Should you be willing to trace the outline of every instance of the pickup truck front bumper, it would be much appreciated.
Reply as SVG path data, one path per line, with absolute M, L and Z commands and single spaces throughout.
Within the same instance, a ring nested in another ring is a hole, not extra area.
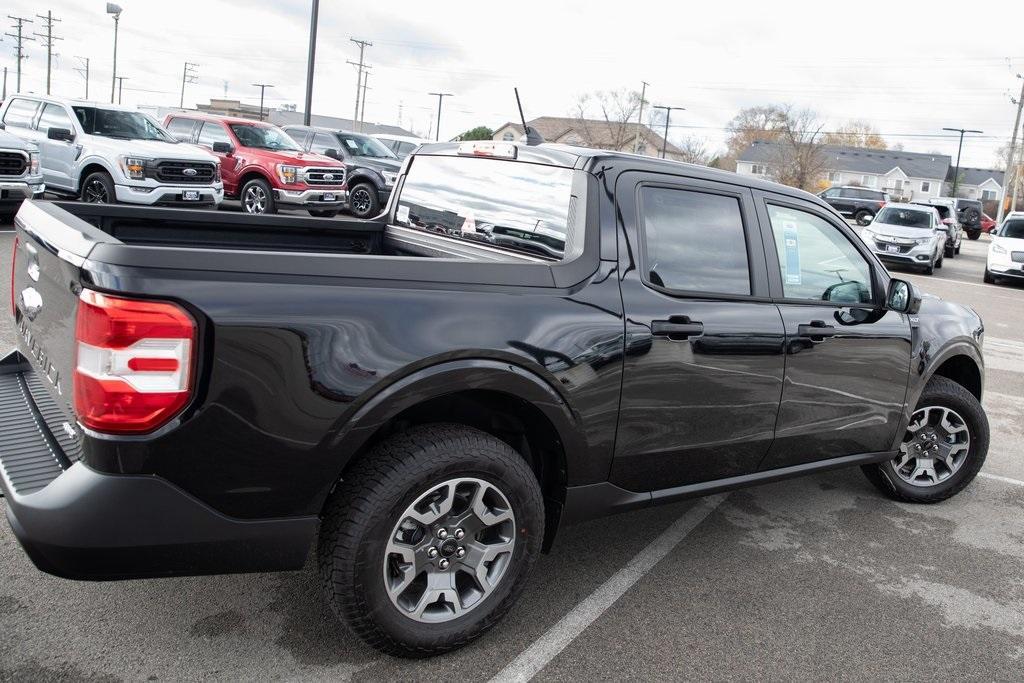
M 40 177 L 37 179 L 33 179 L 13 181 L 0 181 L 0 206 L 11 204 L 18 204 L 25 199 L 41 198 L 45 190 L 45 186 Z
M 342 210 L 346 205 L 348 194 L 348 189 L 334 189 L 314 188 L 316 189 L 295 190 L 273 189 L 275 201 L 278 205 L 293 208 L 320 210 Z M 334 198 L 325 200 L 325 196 Z
M 125 185 L 117 184 L 115 188 L 115 195 L 118 202 L 146 206 L 169 206 L 190 207 L 217 206 L 223 201 L 224 195 L 223 185 L 208 186 L 170 185 L 159 185 L 154 187 Z M 183 199 L 186 193 L 197 192 L 199 198 L 194 200 Z
M 248 520 L 227 517 L 160 477 L 151 475 L 117 475 L 100 473 L 88 467 L 81 458 L 83 443 L 80 428 L 51 397 L 40 377 L 21 353 L 14 351 L 0 361 L 0 487 L 6 499 L 6 513 L 12 529 L 33 563 L 41 570 L 61 577 L 84 580 L 106 580 L 180 575 L 301 569 L 318 525 L 318 517 Z

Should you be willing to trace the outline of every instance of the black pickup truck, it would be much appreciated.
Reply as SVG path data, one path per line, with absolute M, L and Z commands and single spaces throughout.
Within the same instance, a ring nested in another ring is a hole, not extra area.
M 924 295 L 889 274 L 837 213 L 811 194 L 731 173 L 649 158 L 560 146 L 475 142 L 428 144 L 406 162 L 386 212 L 374 221 L 337 220 L 27 201 L 16 218 L 12 308 L 20 346 L 3 359 L 0 380 L 0 472 L 8 519 L 29 557 L 43 571 L 75 579 L 105 580 L 190 574 L 300 569 L 314 546 L 326 598 L 356 634 L 388 653 L 420 657 L 462 646 L 498 622 L 518 596 L 537 555 L 565 525 L 612 513 L 854 464 L 881 490 L 904 501 L 939 502 L 969 485 L 987 456 L 988 426 L 983 409 L 982 321 L 971 309 Z

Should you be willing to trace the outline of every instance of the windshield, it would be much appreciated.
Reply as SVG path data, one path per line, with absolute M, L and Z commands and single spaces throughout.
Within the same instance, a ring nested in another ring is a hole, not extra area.
M 503 160 L 467 157 L 414 156 L 398 201 L 396 220 L 397 224 L 453 237 L 472 240 L 552 258 L 561 258 L 568 249 L 572 175 L 571 169 Z
M 144 114 L 137 112 L 89 107 L 75 106 L 73 109 L 86 134 L 115 138 L 139 140 L 153 140 L 177 144 L 176 140 L 169 135 L 161 126 Z
M 909 209 L 887 207 L 880 210 L 874 222 L 898 226 L 927 229 L 932 227 L 930 219 L 931 214 L 928 212 Z
M 1003 227 L 999 232 L 999 236 L 1014 239 L 1024 239 L 1024 219 L 1005 220 Z
M 376 139 L 368 136 L 344 133 L 338 133 L 337 137 L 348 153 L 353 156 L 362 157 L 397 159 L 393 152 Z
M 271 126 L 265 126 L 246 124 L 233 123 L 228 125 L 242 146 L 281 151 L 300 151 L 298 145 L 281 129 Z

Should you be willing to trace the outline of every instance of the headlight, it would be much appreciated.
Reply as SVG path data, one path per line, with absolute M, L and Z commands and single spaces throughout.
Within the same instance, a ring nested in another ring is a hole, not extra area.
M 29 153 L 29 174 L 34 175 L 38 174 L 40 165 L 40 158 L 38 152 L 33 151 Z
M 219 161 L 215 165 L 214 177 L 213 179 L 215 183 L 222 181 L 221 168 Z
M 145 178 L 146 174 L 146 169 L 147 159 L 138 157 L 126 156 L 121 158 L 121 168 L 126 177 L 132 180 L 141 180 Z
M 279 177 L 282 183 L 287 184 L 294 184 L 299 182 L 301 173 L 300 167 L 291 165 L 279 164 L 277 167 Z
M 382 172 L 382 175 L 385 181 L 386 185 L 392 186 L 396 183 L 398 175 L 397 173 L 389 172 Z
M 935 237 L 926 237 L 924 238 L 918 238 L 914 241 L 919 245 L 923 245 L 931 243 Z
M 994 241 L 991 246 L 992 252 L 996 254 L 1006 254 L 1007 250 L 999 244 Z

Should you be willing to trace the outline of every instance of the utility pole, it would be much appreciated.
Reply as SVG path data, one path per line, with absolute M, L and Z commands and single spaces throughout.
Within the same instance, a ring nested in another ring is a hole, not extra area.
M 350 37 L 350 41 L 359 46 L 359 62 L 354 62 L 348 59 L 347 63 L 357 67 L 357 83 L 353 121 L 353 127 L 359 118 L 364 66 L 364 52 L 366 47 L 373 46 L 373 43 L 365 40 Z
M 118 85 L 117 94 L 117 103 L 120 105 L 122 102 L 122 97 L 123 81 L 128 79 L 130 77 L 117 76 Z
M 1017 78 L 1022 80 L 1020 96 L 1015 100 L 1011 97 L 1011 101 L 1018 105 L 1008 154 L 1008 160 L 1002 189 L 1000 197 L 996 221 L 996 226 L 1001 225 L 1004 214 L 1004 208 L 1007 191 L 1007 185 L 1012 182 L 1014 189 L 1012 195 L 1011 211 L 1015 210 L 1016 200 L 1016 187 L 1019 180 L 1015 163 L 1016 157 L 1016 146 L 1018 131 L 1020 127 L 1021 117 L 1024 106 L 1024 76 L 1018 73 Z
M 271 84 L 259 83 L 253 83 L 252 86 L 260 88 L 260 116 L 259 120 L 262 121 L 264 120 L 264 94 L 266 89 L 275 87 Z
M 20 92 L 21 88 L 22 63 L 27 57 L 24 51 L 24 41 L 33 41 L 36 39 L 24 35 L 23 26 L 27 23 L 33 23 L 31 19 L 9 15 L 7 16 L 15 22 L 12 26 L 17 32 L 4 34 L 16 39 L 17 43 L 15 47 L 16 65 L 16 92 Z
M 364 73 L 363 80 L 361 104 L 359 119 L 359 132 L 363 131 L 365 116 L 366 91 L 370 89 L 367 84 L 368 78 L 370 74 L 368 68 Z
M 82 65 L 81 67 L 76 67 L 74 70 L 85 78 L 85 99 L 89 100 L 89 65 L 90 59 L 87 57 L 76 57 Z
M 953 186 L 952 187 L 951 196 L 955 198 L 958 185 L 960 161 L 964 135 L 966 133 L 975 133 L 980 134 L 984 131 L 958 128 L 950 128 L 944 127 L 942 130 L 958 132 L 960 137 L 959 142 L 957 158 L 954 174 Z
M 685 111 L 685 108 L 659 105 L 653 105 L 652 109 L 663 109 L 666 111 L 665 130 L 662 148 L 660 156 L 664 159 L 666 157 L 667 141 L 669 130 L 671 111 L 676 110 Z
M 54 42 L 63 38 L 53 35 L 53 23 L 62 21 L 53 17 L 52 12 L 48 10 L 47 15 L 35 15 L 44 21 L 46 26 L 46 33 L 35 33 L 37 37 L 46 40 L 45 45 L 47 52 L 46 93 L 51 94 L 51 72 Z
M 643 125 L 643 112 L 645 101 L 645 96 L 646 88 L 649 84 L 645 81 L 642 81 L 642 90 L 640 100 L 638 118 L 638 124 L 633 152 L 637 154 L 639 146 L 641 129 Z
M 1021 184 L 1021 179 L 1020 174 L 1015 172 L 1013 182 L 1013 188 L 1011 196 L 1011 211 L 1016 209 L 1018 190 Z M 1024 145 L 1022 145 L 1022 152 L 1014 167 L 1014 171 L 1018 171 L 1024 163 Z M 1005 183 L 1005 177 L 1004 179 L 1004 185 Z
M 7 85 L 8 67 L 4 66 L 3 69 L 3 83 L 2 97 L 5 101 L 7 97 Z
M 123 10 L 120 6 L 113 3 L 108 2 L 106 6 L 106 12 L 112 16 L 114 21 L 114 35 L 113 58 L 112 84 L 111 95 L 111 103 L 114 103 L 115 92 L 115 88 L 117 80 L 117 52 L 118 40 L 119 18 Z
M 311 121 L 311 113 L 315 57 L 317 34 L 318 22 L 319 0 L 312 0 L 311 18 L 307 64 L 306 88 L 304 114 L 304 125 L 309 126 Z
M 185 87 L 186 83 L 196 83 L 198 79 L 198 75 L 196 68 L 199 64 L 186 61 L 184 63 L 183 74 L 179 107 L 183 109 Z
M 439 136 L 441 117 L 441 109 L 444 96 L 445 97 L 453 96 L 453 93 L 430 92 L 429 95 L 438 97 L 438 109 L 435 133 L 435 140 L 439 142 Z

